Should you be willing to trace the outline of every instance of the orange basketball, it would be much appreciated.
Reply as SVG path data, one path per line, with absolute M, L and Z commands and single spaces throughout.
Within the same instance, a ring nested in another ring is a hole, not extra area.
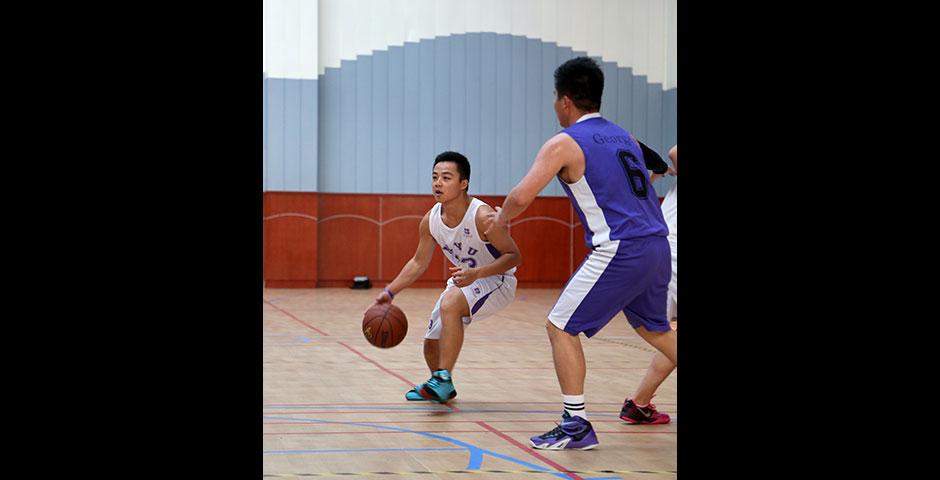
M 365 338 L 373 345 L 380 348 L 390 348 L 399 344 L 406 337 L 408 325 L 407 318 L 401 309 L 390 303 L 374 305 L 367 310 L 363 318 L 362 329 Z

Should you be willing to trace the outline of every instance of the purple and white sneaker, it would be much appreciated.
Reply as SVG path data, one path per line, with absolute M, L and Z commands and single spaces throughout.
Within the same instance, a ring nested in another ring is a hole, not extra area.
M 562 422 L 554 429 L 544 434 L 536 436 L 530 438 L 530 444 L 533 448 L 551 450 L 571 449 L 588 450 L 597 446 L 599 442 L 590 422 L 580 417 L 570 415 L 565 411 L 562 416 Z

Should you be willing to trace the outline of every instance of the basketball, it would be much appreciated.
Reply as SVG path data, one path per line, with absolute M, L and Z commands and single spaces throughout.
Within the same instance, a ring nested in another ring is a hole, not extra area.
M 391 303 L 375 304 L 366 311 L 362 324 L 362 330 L 367 341 L 378 348 L 391 348 L 402 342 L 406 335 L 408 326 L 407 319 L 403 311 Z

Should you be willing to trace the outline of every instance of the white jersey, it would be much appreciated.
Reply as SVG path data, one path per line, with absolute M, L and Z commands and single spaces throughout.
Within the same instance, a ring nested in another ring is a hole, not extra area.
M 668 239 L 670 245 L 672 268 L 672 275 L 668 287 L 669 299 L 667 303 L 667 319 L 672 320 L 677 314 L 677 180 L 668 191 L 661 206 L 666 223 L 669 230 Z
M 442 204 L 438 203 L 430 210 L 429 227 L 431 235 L 440 246 L 446 258 L 456 266 L 466 265 L 472 268 L 484 266 L 493 262 L 502 255 L 495 247 L 488 242 L 483 241 L 477 229 L 475 220 L 478 208 L 486 203 L 476 198 L 473 198 L 460 224 L 455 227 L 451 228 L 444 224 L 441 215 Z M 504 274 L 513 274 L 517 268 L 508 269 Z
M 668 191 L 661 206 L 664 218 L 669 230 L 668 238 L 672 253 L 673 258 L 677 258 L 677 180 Z

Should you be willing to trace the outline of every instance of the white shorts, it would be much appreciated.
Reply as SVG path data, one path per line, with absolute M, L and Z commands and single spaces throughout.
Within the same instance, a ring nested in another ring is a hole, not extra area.
M 501 274 L 478 279 L 468 286 L 460 288 L 466 299 L 470 308 L 470 317 L 462 317 L 465 328 L 474 320 L 483 320 L 509 305 L 514 299 L 518 280 L 512 274 Z M 452 289 L 459 288 L 453 282 L 453 278 L 448 278 L 447 286 L 440 296 L 432 311 L 427 332 L 424 338 L 436 340 L 440 338 L 442 326 L 440 307 L 445 294 Z
M 675 254 L 675 250 L 673 248 L 672 263 L 672 275 L 668 287 L 667 319 L 670 322 L 674 321 L 677 317 L 677 258 Z

